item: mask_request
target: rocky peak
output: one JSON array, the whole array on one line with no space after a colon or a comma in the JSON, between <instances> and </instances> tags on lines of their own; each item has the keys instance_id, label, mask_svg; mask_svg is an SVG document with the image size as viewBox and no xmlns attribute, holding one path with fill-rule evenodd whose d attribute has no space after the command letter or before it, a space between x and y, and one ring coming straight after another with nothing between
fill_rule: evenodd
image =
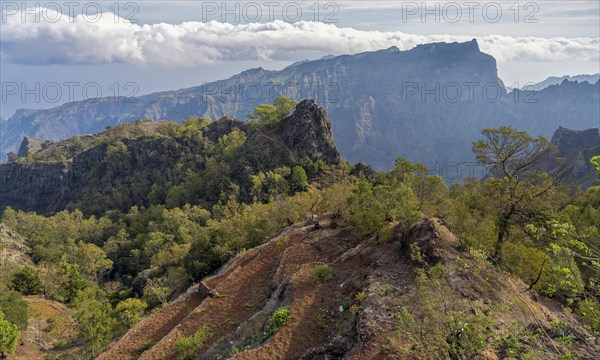
<instances>
[{"instance_id":1,"label":"rocky peak","mask_svg":"<svg viewBox=\"0 0 600 360\"><path fill-rule=\"evenodd\" d=\"M20 156L25 156L30 153L34 153L39 151L40 149L41 151L43 141L35 138L33 137L25 136L22 141L18 151L17 156L22 157Z\"/></svg>"},{"instance_id":2,"label":"rocky peak","mask_svg":"<svg viewBox=\"0 0 600 360\"><path fill-rule=\"evenodd\" d=\"M599 129L595 128L584 130L573 130L560 126L553 135L551 140L558 148L559 153L562 155L574 149L579 149L593 147L600 145L599 142Z\"/></svg>"},{"instance_id":3,"label":"rocky peak","mask_svg":"<svg viewBox=\"0 0 600 360\"><path fill-rule=\"evenodd\" d=\"M333 138L331 121L324 110L312 100L302 100L296 107L292 114L284 119L275 126L274 130L278 133L282 140L296 155L299 159L307 157L313 160L321 159L329 163L338 164L342 159L337 149Z\"/></svg>"},{"instance_id":4,"label":"rocky peak","mask_svg":"<svg viewBox=\"0 0 600 360\"><path fill-rule=\"evenodd\" d=\"M595 128L584 130L573 130L561 127L555 131L551 141L557 147L557 151L549 155L538 164L538 168L549 173L560 175L563 181L576 183L584 189L596 185L598 178L595 168L590 164L590 158L596 155L600 155L600 140L599 129Z\"/></svg>"}]
</instances>

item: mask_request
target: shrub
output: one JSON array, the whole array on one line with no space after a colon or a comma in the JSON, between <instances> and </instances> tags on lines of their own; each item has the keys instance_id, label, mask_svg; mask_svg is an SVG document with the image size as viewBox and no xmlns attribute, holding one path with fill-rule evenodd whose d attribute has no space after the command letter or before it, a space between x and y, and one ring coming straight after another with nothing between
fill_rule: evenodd
<instances>
[{"instance_id":1,"label":"shrub","mask_svg":"<svg viewBox=\"0 0 600 360\"><path fill-rule=\"evenodd\" d=\"M209 328L206 326L201 326L192 336L179 338L176 342L176 347L179 359L185 360L193 358L196 353L198 349L211 334Z\"/></svg>"},{"instance_id":2,"label":"shrub","mask_svg":"<svg viewBox=\"0 0 600 360\"><path fill-rule=\"evenodd\" d=\"M34 268L29 266L25 266L19 271L14 274L12 280L12 288L17 291L25 295L31 295L38 294L42 292L42 288L40 280L38 271Z\"/></svg>"},{"instance_id":3,"label":"shrub","mask_svg":"<svg viewBox=\"0 0 600 360\"><path fill-rule=\"evenodd\" d=\"M291 316L288 308L280 308L273 312L268 321L269 329L268 337L270 337L277 333L281 327L291 319Z\"/></svg>"},{"instance_id":4,"label":"shrub","mask_svg":"<svg viewBox=\"0 0 600 360\"><path fill-rule=\"evenodd\" d=\"M0 310L0 353L3 359L6 353L14 355L16 348L17 342L20 335L18 329L16 325L4 319L4 314Z\"/></svg>"},{"instance_id":5,"label":"shrub","mask_svg":"<svg viewBox=\"0 0 600 360\"><path fill-rule=\"evenodd\" d=\"M139 299L133 298L129 298L122 301L117 304L115 310L117 317L124 326L128 328L132 327L142 319L144 313L148 307L148 304L144 301Z\"/></svg>"},{"instance_id":6,"label":"shrub","mask_svg":"<svg viewBox=\"0 0 600 360\"><path fill-rule=\"evenodd\" d=\"M329 279L331 278L331 274L332 270L330 266L325 264L321 264L323 265L318 265L313 268L312 271L314 277L318 280L322 282L324 282Z\"/></svg>"},{"instance_id":7,"label":"shrub","mask_svg":"<svg viewBox=\"0 0 600 360\"><path fill-rule=\"evenodd\" d=\"M592 299L586 299L581 301L578 307L578 313L582 318L586 324L595 335L600 334L600 304L596 300Z\"/></svg>"},{"instance_id":8,"label":"shrub","mask_svg":"<svg viewBox=\"0 0 600 360\"><path fill-rule=\"evenodd\" d=\"M10 290L1 292L0 293L0 311L4 313L5 320L17 325L20 330L25 330L28 322L28 304L23 298L21 294L15 291Z\"/></svg>"}]
</instances>

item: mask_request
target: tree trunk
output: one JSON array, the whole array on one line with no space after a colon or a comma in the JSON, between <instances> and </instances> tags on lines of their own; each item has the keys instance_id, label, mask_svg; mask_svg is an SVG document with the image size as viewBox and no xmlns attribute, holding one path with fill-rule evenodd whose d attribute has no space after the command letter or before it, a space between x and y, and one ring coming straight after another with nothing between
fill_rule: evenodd
<instances>
[{"instance_id":1,"label":"tree trunk","mask_svg":"<svg viewBox=\"0 0 600 360\"><path fill-rule=\"evenodd\" d=\"M528 289L531 290L534 288L532 287L538 283L540 279L546 263L549 259L547 258L545 258L538 273L537 277L530 285Z\"/></svg>"},{"instance_id":2,"label":"tree trunk","mask_svg":"<svg viewBox=\"0 0 600 360\"><path fill-rule=\"evenodd\" d=\"M508 223L511 216L512 212L505 213L500 219L498 235L493 256L494 260L499 263L501 260L501 249L508 227Z\"/></svg>"}]
</instances>

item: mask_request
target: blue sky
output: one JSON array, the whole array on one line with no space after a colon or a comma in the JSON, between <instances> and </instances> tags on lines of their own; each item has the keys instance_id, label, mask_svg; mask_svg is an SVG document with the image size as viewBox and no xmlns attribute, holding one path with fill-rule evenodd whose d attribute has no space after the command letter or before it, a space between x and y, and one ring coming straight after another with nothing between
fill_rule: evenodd
<instances>
[{"instance_id":1,"label":"blue sky","mask_svg":"<svg viewBox=\"0 0 600 360\"><path fill-rule=\"evenodd\" d=\"M149 1L121 2L112 0L91 2L79 1L79 5L69 8L66 2L30 2L23 7L22 2L2 1L2 18L0 36L0 73L3 92L0 115L7 118L18 108L46 108L82 98L85 89L88 97L132 94L139 95L157 91L184 88L227 77L251 67L279 69L297 60L314 59L330 54L356 53L395 45L402 49L408 49L419 43L435 41L460 41L477 38L482 50L497 57L500 77L508 85L537 82L554 75L571 75L600 72L600 1L430 1L423 7L423 1L276 1L231 2L215 1Z\"/></svg>"}]
</instances>

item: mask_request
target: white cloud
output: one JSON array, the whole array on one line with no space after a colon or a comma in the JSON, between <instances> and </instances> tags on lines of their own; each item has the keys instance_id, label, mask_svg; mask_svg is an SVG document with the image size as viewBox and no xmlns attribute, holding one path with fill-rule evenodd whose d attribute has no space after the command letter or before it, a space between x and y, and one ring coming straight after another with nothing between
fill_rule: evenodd
<instances>
[{"instance_id":1,"label":"white cloud","mask_svg":"<svg viewBox=\"0 0 600 360\"><path fill-rule=\"evenodd\" d=\"M184 67L231 60L295 60L318 55L352 53L381 49L394 45L403 50L412 48L418 44L443 41L469 41L473 36L441 35L418 35L401 32L366 31L316 22L303 21L295 23L288 23L278 20L269 23L233 24L214 22L186 22L179 24L162 23L149 25L139 25L109 16L102 16L99 21L92 23L79 14L74 18L53 14L51 9L39 9L45 12L38 22L30 14L23 23L20 13L8 15L2 29L2 59L13 63L28 64L74 64L127 63L166 67ZM600 45L599 38L558 38L516 37L497 35L477 36L482 51L491 54L501 63L511 61L599 61L598 49ZM60 21L54 22L43 21L59 17Z\"/></svg>"}]
</instances>

